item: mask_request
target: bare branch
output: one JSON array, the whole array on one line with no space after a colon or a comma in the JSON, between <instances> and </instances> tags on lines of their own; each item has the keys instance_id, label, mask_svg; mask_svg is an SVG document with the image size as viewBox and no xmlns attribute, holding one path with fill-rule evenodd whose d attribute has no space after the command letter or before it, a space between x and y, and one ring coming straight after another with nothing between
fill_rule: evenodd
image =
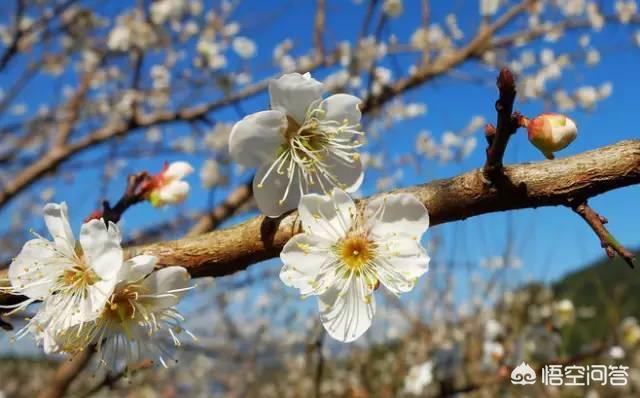
<instances>
[{"instance_id":1,"label":"bare branch","mask_svg":"<svg viewBox=\"0 0 640 398\"><path fill-rule=\"evenodd\" d=\"M319 59L323 58L325 53L325 49L323 39L324 31L325 27L326 13L326 7L325 0L316 0L316 11L314 25L313 41L317 54L316 54Z\"/></svg>"},{"instance_id":2,"label":"bare branch","mask_svg":"<svg viewBox=\"0 0 640 398\"><path fill-rule=\"evenodd\" d=\"M633 254L621 244L617 241L604 225L609 221L607 219L596 212L585 201L572 206L573 211L582 217L593 230L600 240L602 248L604 249L609 258L613 258L617 254L633 269L635 258Z\"/></svg>"},{"instance_id":3,"label":"bare branch","mask_svg":"<svg viewBox=\"0 0 640 398\"><path fill-rule=\"evenodd\" d=\"M51 381L46 388L42 390L38 396L38 398L58 398L64 396L71 383L85 367L93 356L93 349L87 349L77 354L72 358L67 360L60 365L56 371Z\"/></svg>"},{"instance_id":4,"label":"bare branch","mask_svg":"<svg viewBox=\"0 0 640 398\"><path fill-rule=\"evenodd\" d=\"M486 134L490 144L487 149L487 157L484 169L485 176L489 181L493 181L502 170L502 163L504 154L510 137L514 134L518 127L512 120L513 105L516 97L516 90L515 79L509 69L503 67L497 79L497 86L499 90L499 98L496 102L495 106L497 113L497 125L490 134Z\"/></svg>"},{"instance_id":5,"label":"bare branch","mask_svg":"<svg viewBox=\"0 0 640 398\"><path fill-rule=\"evenodd\" d=\"M186 236L196 236L213 230L221 223L233 215L253 198L252 178L246 183L239 186L227 196L225 200L217 206L208 214L203 215L199 220L189 231Z\"/></svg>"}]
</instances>

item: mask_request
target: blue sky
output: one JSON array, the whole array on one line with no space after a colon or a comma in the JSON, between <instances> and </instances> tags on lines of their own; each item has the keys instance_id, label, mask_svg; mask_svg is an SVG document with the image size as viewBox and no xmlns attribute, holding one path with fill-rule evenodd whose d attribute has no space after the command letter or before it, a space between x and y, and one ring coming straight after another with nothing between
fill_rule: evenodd
<instances>
[{"instance_id":1,"label":"blue sky","mask_svg":"<svg viewBox=\"0 0 640 398\"><path fill-rule=\"evenodd\" d=\"M443 237L445 246L438 257L441 261L474 264L484 257L503 254L509 229L513 232L516 254L523 258L524 267L513 275L514 280L524 280L530 277L550 280L600 257L603 252L596 237L581 219L565 208L544 208L483 216L434 228L431 233ZM614 26L592 37L592 41L602 52L602 63L592 68L579 66L566 72L563 85L568 91L586 83L596 85L609 81L613 83L613 95L591 112L569 112L580 128L578 139L558 156L563 157L638 136L636 116L640 84L637 79L640 51L632 45L630 28ZM462 129L473 115L481 115L491 121L495 120L494 104L496 91L492 83L495 73L471 61L460 69L483 79L487 84L466 83L447 77L438 78L427 86L406 93L407 101L425 102L429 110L424 117L395 124L384 136L383 143L390 153L406 154L414 151L416 134L425 128L438 137L445 131ZM297 49L308 48L311 38L313 1L244 1L232 15L241 25L241 34L253 38L259 46L255 81L276 71L270 65L271 50L274 44L288 37L292 37ZM620 241L631 248L640 247L640 237L637 226L640 218L636 205L640 202L640 187L630 187L592 199L591 205L610 220L609 228ZM85 216L103 199L94 181L102 174L100 169L73 171L74 181L70 186L58 182L55 200L69 202L76 231ZM131 229L174 217L186 209L204 209L210 195L200 188L197 172L191 179L195 190L184 206L158 211L145 204L132 209L125 215L124 227ZM327 42L357 38L364 10L350 1L329 0ZM462 162L446 165L428 161L426 172L419 175L407 170L400 187L455 175L481 166L484 161L483 137L477 132L478 146L472 156ZM467 39L477 27L476 1L432 1L432 21L442 21L448 12L455 12ZM142 169L157 170L165 160L184 159L199 167L206 158L198 155L134 160L108 186L107 199L115 200L123 190L126 173ZM403 17L389 22L384 38L392 32L405 43L421 19L419 1L406 0ZM523 129L511 141L505 157L507 163L542 161L542 155L529 144ZM38 84L28 87L24 97L31 112L37 107L28 98L57 97L63 83L73 83L67 72L57 84ZM578 48L578 34L568 34L558 45L541 42L527 47L536 50L551 45L557 52ZM242 102L242 108L247 114L268 107L267 94ZM524 103L518 101L515 108L530 117L544 110L540 102ZM74 161L90 160L105 156L113 147L106 145L84 153ZM103 15L112 16L120 13L121 3L104 2L99 10ZM215 114L215 120L233 122L239 119L236 110L228 109ZM1 77L0 86L6 89L21 69L16 65ZM169 125L163 131L171 138L188 132L187 126ZM410 56L398 56L399 67L404 73L415 59ZM375 172L365 176L364 193L370 193L375 182ZM526 21L520 18L512 26L521 28ZM215 192L216 198L225 197L226 189ZM231 57L230 68L239 65L239 60ZM37 184L34 189L42 190L51 184ZM142 143L143 131L136 135ZM37 228L40 221L30 221Z\"/></svg>"}]
</instances>

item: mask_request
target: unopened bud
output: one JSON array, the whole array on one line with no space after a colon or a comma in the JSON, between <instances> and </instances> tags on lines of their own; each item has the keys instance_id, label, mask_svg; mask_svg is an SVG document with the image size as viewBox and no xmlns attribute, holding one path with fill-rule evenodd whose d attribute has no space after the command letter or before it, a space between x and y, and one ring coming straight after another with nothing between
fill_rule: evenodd
<instances>
[{"instance_id":1,"label":"unopened bud","mask_svg":"<svg viewBox=\"0 0 640 398\"><path fill-rule=\"evenodd\" d=\"M567 147L577 136L577 127L574 121L562 114L550 113L544 113L527 122L528 136L530 142L542 152L547 159L554 159L554 153Z\"/></svg>"}]
</instances>

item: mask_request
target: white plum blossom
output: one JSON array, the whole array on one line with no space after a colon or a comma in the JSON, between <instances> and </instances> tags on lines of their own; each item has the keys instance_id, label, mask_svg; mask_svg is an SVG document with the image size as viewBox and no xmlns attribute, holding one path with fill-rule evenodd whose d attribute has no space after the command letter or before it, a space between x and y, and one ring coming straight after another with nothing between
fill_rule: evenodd
<instances>
[{"instance_id":1,"label":"white plum blossom","mask_svg":"<svg viewBox=\"0 0 640 398\"><path fill-rule=\"evenodd\" d=\"M480 0L480 14L485 17L489 17L494 15L497 11L500 5L500 0Z\"/></svg>"},{"instance_id":2,"label":"white plum blossom","mask_svg":"<svg viewBox=\"0 0 640 398\"><path fill-rule=\"evenodd\" d=\"M298 206L301 196L306 193L328 193L335 186L353 193L362 184L363 168L357 149L362 145L359 139L365 134L360 129L361 114L358 106L360 99L352 95L338 94L322 99L323 85L308 74L291 73L271 82L269 89L272 110L259 112L248 116L234 125L229 138L229 151L232 158L244 167L258 167L253 183L255 199L260 210L267 216L276 217Z\"/></svg>"},{"instance_id":3,"label":"white plum blossom","mask_svg":"<svg viewBox=\"0 0 640 398\"><path fill-rule=\"evenodd\" d=\"M402 0L385 0L383 4L383 9L384 13L390 17L394 18L399 16L402 14L403 10L403 4Z\"/></svg>"},{"instance_id":4,"label":"white plum blossom","mask_svg":"<svg viewBox=\"0 0 640 398\"><path fill-rule=\"evenodd\" d=\"M9 293L25 295L28 299L15 308L19 310L36 301L45 301L40 311L18 335L23 336L27 331L58 330L95 319L111 294L117 281L117 275L123 262L120 231L115 224L109 223L108 227L102 220L92 220L82 225L78 243L76 241L69 224L67 206L64 202L60 204L49 203L44 208L44 217L47 228L53 240L48 240L40 236L27 242L9 267L8 274L11 285Z\"/></svg>"},{"instance_id":5,"label":"white plum blossom","mask_svg":"<svg viewBox=\"0 0 640 398\"><path fill-rule=\"evenodd\" d=\"M575 319L575 308L572 301L568 299L564 299L557 302L553 303L552 312L553 320L557 326L562 326L573 323Z\"/></svg>"},{"instance_id":6,"label":"white plum blossom","mask_svg":"<svg viewBox=\"0 0 640 398\"><path fill-rule=\"evenodd\" d=\"M153 272L157 259L153 256L141 255L125 263L118 275L118 282L108 300L103 304L100 314L94 321L81 324L59 332L52 336L58 351L73 354L83 350L91 344L95 344L97 353L103 365L115 369L119 359L124 358L128 366L146 359L158 360L162 366L167 367L167 356L171 354L171 341L175 347L180 345L179 335L184 332L195 339L193 335L182 327L183 317L175 308L185 291L190 290L189 283L190 277L185 268L177 266L168 267Z\"/></svg>"},{"instance_id":7,"label":"white plum blossom","mask_svg":"<svg viewBox=\"0 0 640 398\"><path fill-rule=\"evenodd\" d=\"M494 340L503 335L504 333L504 328L501 323L494 319L490 319L486 321L484 329L484 336L486 340Z\"/></svg>"},{"instance_id":8,"label":"white plum blossom","mask_svg":"<svg viewBox=\"0 0 640 398\"><path fill-rule=\"evenodd\" d=\"M482 362L484 366L489 367L493 367L503 359L505 351L503 345L499 342L495 341L485 340L483 343L483 355Z\"/></svg>"},{"instance_id":9,"label":"white plum blossom","mask_svg":"<svg viewBox=\"0 0 640 398\"><path fill-rule=\"evenodd\" d=\"M640 343L640 326L636 318L632 317L626 317L621 323L619 330L620 339L622 344L627 347L633 347Z\"/></svg>"},{"instance_id":10,"label":"white plum blossom","mask_svg":"<svg viewBox=\"0 0 640 398\"><path fill-rule=\"evenodd\" d=\"M615 7L616 12L620 21L625 24L630 22L632 18L636 15L638 10L637 7L637 0L616 0Z\"/></svg>"},{"instance_id":11,"label":"white plum blossom","mask_svg":"<svg viewBox=\"0 0 640 398\"><path fill-rule=\"evenodd\" d=\"M209 68L213 70L217 70L226 67L227 63L227 59L223 52L225 51L226 47L223 43L219 43L209 39L201 38L197 43L196 48L197 52L204 60Z\"/></svg>"},{"instance_id":12,"label":"white plum blossom","mask_svg":"<svg viewBox=\"0 0 640 398\"><path fill-rule=\"evenodd\" d=\"M129 28L124 25L118 24L113 28L108 37L107 41L107 45L111 50L126 51L131 47L131 32Z\"/></svg>"},{"instance_id":13,"label":"white plum blossom","mask_svg":"<svg viewBox=\"0 0 640 398\"><path fill-rule=\"evenodd\" d=\"M574 121L567 117L561 114L549 113L545 113L527 122L528 136L531 143L535 146L549 159L554 159L554 153L567 147L577 136L577 127Z\"/></svg>"},{"instance_id":14,"label":"white plum blossom","mask_svg":"<svg viewBox=\"0 0 640 398\"><path fill-rule=\"evenodd\" d=\"M434 365L432 361L425 361L424 363L418 364L411 367L404 381L404 391L410 394L417 395L421 395L423 392L425 387L433 381L433 369Z\"/></svg>"},{"instance_id":15,"label":"white plum blossom","mask_svg":"<svg viewBox=\"0 0 640 398\"><path fill-rule=\"evenodd\" d=\"M240 29L240 25L236 22L232 22L228 24L227 24L222 28L221 32L224 37L230 37L234 36L238 33Z\"/></svg>"},{"instance_id":16,"label":"white plum blossom","mask_svg":"<svg viewBox=\"0 0 640 398\"><path fill-rule=\"evenodd\" d=\"M161 207L170 204L176 204L181 202L185 199L190 190L190 186L183 178L192 173L194 168L188 163L183 161L178 161L165 166L164 170L158 175L154 177L153 185L149 195L149 200L154 207Z\"/></svg>"},{"instance_id":17,"label":"white plum blossom","mask_svg":"<svg viewBox=\"0 0 640 398\"><path fill-rule=\"evenodd\" d=\"M620 346L615 345L611 347L608 352L608 355L614 359L622 359L625 357L625 353L624 349Z\"/></svg>"},{"instance_id":18,"label":"white plum blossom","mask_svg":"<svg viewBox=\"0 0 640 398\"><path fill-rule=\"evenodd\" d=\"M232 44L233 49L240 57L245 59L249 59L255 56L256 52L256 45L251 39L241 36L233 39Z\"/></svg>"},{"instance_id":19,"label":"white plum blossom","mask_svg":"<svg viewBox=\"0 0 640 398\"><path fill-rule=\"evenodd\" d=\"M179 19L187 10L188 6L185 0L158 0L151 3L150 10L151 20L156 24L162 24L170 19Z\"/></svg>"},{"instance_id":20,"label":"white plum blossom","mask_svg":"<svg viewBox=\"0 0 640 398\"><path fill-rule=\"evenodd\" d=\"M360 213L351 198L342 190L336 189L328 196L310 194L303 196L298 209L304 232L293 237L284 247L280 257L284 264L280 274L281 280L288 286L298 288L303 297L317 295L322 324L330 336L342 342L353 342L370 327L375 311L374 290L381 284L395 295L410 291L418 280L428 269L429 257L419 241L429 226L429 217L425 206L412 194L390 194L374 198Z\"/></svg>"},{"instance_id":21,"label":"white plum blossom","mask_svg":"<svg viewBox=\"0 0 640 398\"><path fill-rule=\"evenodd\" d=\"M157 35L152 26L147 22L142 14L136 11L131 13L118 16L116 24L109 33L107 40L107 46L112 50L125 52L133 48L145 49L150 47L157 42Z\"/></svg>"},{"instance_id":22,"label":"white plum blossom","mask_svg":"<svg viewBox=\"0 0 640 398\"><path fill-rule=\"evenodd\" d=\"M217 161L212 159L207 159L204 163L200 171L200 176L201 182L203 187L209 189L214 187L218 185L226 183L226 178L220 169L220 167Z\"/></svg>"}]
</instances>

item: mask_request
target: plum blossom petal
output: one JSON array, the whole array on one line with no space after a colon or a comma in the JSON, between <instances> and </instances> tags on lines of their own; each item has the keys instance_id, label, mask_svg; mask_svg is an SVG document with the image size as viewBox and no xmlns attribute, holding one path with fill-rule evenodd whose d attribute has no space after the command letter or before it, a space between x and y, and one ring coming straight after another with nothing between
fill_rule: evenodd
<instances>
[{"instance_id":1,"label":"plum blossom petal","mask_svg":"<svg viewBox=\"0 0 640 398\"><path fill-rule=\"evenodd\" d=\"M269 173L270 165L266 164L259 168L253 180L253 190L255 199L258 207L262 213L269 217L277 217L288 211L295 209L300 200L301 194L299 177L295 175L289 179L286 175L275 172ZM286 191L287 194L284 200L281 199Z\"/></svg>"},{"instance_id":2,"label":"plum blossom petal","mask_svg":"<svg viewBox=\"0 0 640 398\"><path fill-rule=\"evenodd\" d=\"M159 190L157 195L158 201L157 203L166 204L172 204L179 203L185 200L190 190L190 185L185 181L180 181L176 180L168 183L163 188Z\"/></svg>"},{"instance_id":3,"label":"plum blossom petal","mask_svg":"<svg viewBox=\"0 0 640 398\"><path fill-rule=\"evenodd\" d=\"M194 170L192 166L188 162L182 161L176 161L178 162L173 162L169 164L166 170L164 170L162 174L164 179L171 180L176 180L181 179L192 173Z\"/></svg>"},{"instance_id":4,"label":"plum blossom petal","mask_svg":"<svg viewBox=\"0 0 640 398\"><path fill-rule=\"evenodd\" d=\"M375 312L375 300L372 294L358 278L352 276L341 285L336 285L319 297L319 308L323 325L330 336L337 340L345 343L354 341L368 330L371 325Z\"/></svg>"},{"instance_id":5,"label":"plum blossom petal","mask_svg":"<svg viewBox=\"0 0 640 398\"><path fill-rule=\"evenodd\" d=\"M420 238L429 227L429 216L427 210L424 206L414 195L401 193L399 194L389 194L378 197L370 201L365 210L365 215L371 234L379 238L384 238L394 234L403 234Z\"/></svg>"},{"instance_id":6,"label":"plum blossom petal","mask_svg":"<svg viewBox=\"0 0 640 398\"><path fill-rule=\"evenodd\" d=\"M45 223L57 247L67 255L71 255L75 249L75 239L68 220L68 209L66 203L64 202L59 204L51 203L44 206L44 217Z\"/></svg>"},{"instance_id":7,"label":"plum blossom petal","mask_svg":"<svg viewBox=\"0 0 640 398\"><path fill-rule=\"evenodd\" d=\"M56 246L45 240L37 238L29 241L25 244L20 252L10 265L8 272L8 276L11 284L17 293L21 294L33 299L41 300L45 298L49 295L53 281L59 277L64 270L54 262L62 257L57 250Z\"/></svg>"},{"instance_id":8,"label":"plum blossom petal","mask_svg":"<svg viewBox=\"0 0 640 398\"><path fill-rule=\"evenodd\" d=\"M322 278L326 272L333 272L332 268L327 266L332 261L330 257L330 242L312 235L302 234L298 234L288 241L281 253L282 260L285 264L281 270L280 274L280 278L287 286L298 288L303 296L311 293L318 294L323 294L327 287Z\"/></svg>"},{"instance_id":9,"label":"plum blossom petal","mask_svg":"<svg viewBox=\"0 0 640 398\"><path fill-rule=\"evenodd\" d=\"M278 79L271 81L269 85L269 91L271 104L271 108L279 111L292 117L300 126L304 123L309 106L313 103L321 100L323 89L322 83L312 78L309 73L302 75L298 73L290 73L282 76Z\"/></svg>"},{"instance_id":10,"label":"plum blossom petal","mask_svg":"<svg viewBox=\"0 0 640 398\"><path fill-rule=\"evenodd\" d=\"M166 293L159 297L155 297L150 301L149 308L156 310L165 309L177 305L181 298L183 293L189 287L190 276L185 268L177 266L164 268L152 273L143 281L142 286L152 292L161 292Z\"/></svg>"},{"instance_id":11,"label":"plum blossom petal","mask_svg":"<svg viewBox=\"0 0 640 398\"><path fill-rule=\"evenodd\" d=\"M145 277L153 271L157 263L157 257L150 255L143 254L134 257L124 262L123 266L121 267L117 280L121 281L125 280L130 281L136 281Z\"/></svg>"},{"instance_id":12,"label":"plum blossom petal","mask_svg":"<svg viewBox=\"0 0 640 398\"><path fill-rule=\"evenodd\" d=\"M356 212L356 208L352 199L343 191L338 189L334 189L330 196L315 194L308 194L304 196L300 202L299 209L299 214L305 231L310 234L331 241L335 241L345 236L347 231L351 228Z\"/></svg>"},{"instance_id":13,"label":"plum blossom petal","mask_svg":"<svg viewBox=\"0 0 640 398\"><path fill-rule=\"evenodd\" d=\"M342 189L349 193L356 192L360 187L363 181L364 175L364 170L362 162L360 158L355 159L348 163L332 154L327 154L325 162L328 170L338 183L337 185ZM333 186L333 184L324 178L323 179L328 186Z\"/></svg>"},{"instance_id":14,"label":"plum blossom petal","mask_svg":"<svg viewBox=\"0 0 640 398\"><path fill-rule=\"evenodd\" d=\"M284 137L287 127L287 121L286 114L276 110L268 110L255 113L247 116L233 126L229 138L229 149L231 157L239 163L247 167L259 167L268 162L271 163L276 155L279 149L284 143Z\"/></svg>"},{"instance_id":15,"label":"plum blossom petal","mask_svg":"<svg viewBox=\"0 0 640 398\"><path fill-rule=\"evenodd\" d=\"M358 97L347 94L340 93L331 96L325 99L321 102L320 107L325 110L324 119L329 120L333 120L339 123L345 123L353 125L360 123L361 117L361 112L358 106L362 101Z\"/></svg>"},{"instance_id":16,"label":"plum blossom petal","mask_svg":"<svg viewBox=\"0 0 640 398\"><path fill-rule=\"evenodd\" d=\"M430 258L424 249L417 240L405 235L400 234L395 237L385 242L380 248L381 252L379 256L376 274L380 282L388 289L395 294L403 293L412 290L419 277L426 273L428 269Z\"/></svg>"},{"instance_id":17,"label":"plum blossom petal","mask_svg":"<svg viewBox=\"0 0 640 398\"><path fill-rule=\"evenodd\" d=\"M93 219L86 223L81 228L79 239L85 256L88 263L98 276L103 279L110 279L115 278L121 267L123 259L123 251L120 245L120 232L110 233L107 229L107 225L101 220ZM119 230L116 224L109 222L109 228L115 231Z\"/></svg>"}]
</instances>

